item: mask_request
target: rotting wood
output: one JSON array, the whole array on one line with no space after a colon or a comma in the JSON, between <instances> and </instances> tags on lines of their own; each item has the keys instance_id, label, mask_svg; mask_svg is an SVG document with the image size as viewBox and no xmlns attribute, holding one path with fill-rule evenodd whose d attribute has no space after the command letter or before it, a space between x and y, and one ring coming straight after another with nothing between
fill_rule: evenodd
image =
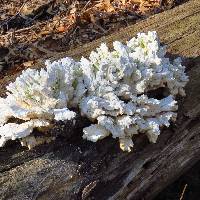
<instances>
[{"instance_id":1,"label":"rotting wood","mask_svg":"<svg viewBox=\"0 0 200 200\"><path fill-rule=\"evenodd\" d=\"M86 199L132 199L136 200L145 199L151 199L162 189L186 170L194 163L200 159L200 85L199 75L200 71L200 2L197 0L192 0L185 4L172 10L159 14L110 36L98 40L75 50L58 55L54 59L68 55L74 58L79 58L83 55L88 55L88 53L102 42L110 43L115 40L124 41L141 31L156 30L163 43L168 45L168 52L171 57L182 56L184 60L190 80L186 88L187 97L179 100L179 105L178 120L169 128L163 130L156 144L149 144L145 136L141 135L136 138L134 151L130 153L122 152L119 148L116 140L109 138L103 140L97 143L93 143L81 140L81 131L82 125L76 127L74 131L76 134L71 139L63 137L48 145L44 145L30 151L26 151L18 146L13 144L0 150L0 198L5 199ZM9 80L13 80L14 76L3 78L0 82L1 85L0 89L2 95L4 86ZM40 67L44 60L39 60L37 64Z\"/></svg>"}]
</instances>

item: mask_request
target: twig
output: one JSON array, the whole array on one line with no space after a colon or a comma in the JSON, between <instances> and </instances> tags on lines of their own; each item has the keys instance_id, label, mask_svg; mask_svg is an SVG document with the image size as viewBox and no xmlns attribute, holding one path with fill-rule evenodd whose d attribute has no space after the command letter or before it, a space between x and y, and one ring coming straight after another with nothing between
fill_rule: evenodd
<instances>
[{"instance_id":1,"label":"twig","mask_svg":"<svg viewBox=\"0 0 200 200\"><path fill-rule=\"evenodd\" d=\"M87 7L91 2L91 0L89 0L85 5L81 11L81 13L79 14L81 14L85 11Z\"/></svg>"},{"instance_id":2,"label":"twig","mask_svg":"<svg viewBox=\"0 0 200 200\"><path fill-rule=\"evenodd\" d=\"M8 23L13 19L19 14L20 14L20 13L22 9L26 3L26 0L22 5L17 13L5 22L2 22L0 25L1 28L4 24L7 24L7 30L8 28Z\"/></svg>"},{"instance_id":3,"label":"twig","mask_svg":"<svg viewBox=\"0 0 200 200\"><path fill-rule=\"evenodd\" d=\"M184 195L187 187L188 185L186 183L185 185L182 192L179 200L183 200Z\"/></svg>"},{"instance_id":4,"label":"twig","mask_svg":"<svg viewBox=\"0 0 200 200\"><path fill-rule=\"evenodd\" d=\"M97 24L94 22L91 23L99 29L105 34L107 33L107 30L106 30L101 26Z\"/></svg>"}]
</instances>

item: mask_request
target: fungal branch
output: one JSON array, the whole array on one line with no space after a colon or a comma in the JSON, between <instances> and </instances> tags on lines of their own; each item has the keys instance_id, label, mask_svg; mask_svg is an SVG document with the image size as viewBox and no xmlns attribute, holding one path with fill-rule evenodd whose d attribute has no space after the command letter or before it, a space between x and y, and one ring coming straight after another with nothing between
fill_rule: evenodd
<instances>
[{"instance_id":1,"label":"fungal branch","mask_svg":"<svg viewBox=\"0 0 200 200\"><path fill-rule=\"evenodd\" d=\"M22 144L30 148L41 143L34 139L33 128L46 127L51 125L53 121L66 120L72 120L77 114L70 109L77 108L83 117L84 116L91 120L92 124L90 126L83 129L83 138L95 142L104 138L110 135L114 138L118 138L121 150L130 151L133 146L133 136L140 133L144 133L148 136L149 141L155 143L160 133L161 127L170 125L170 121L176 121L177 103L175 99L176 95L185 96L184 87L188 81L188 77L185 73L185 67L181 65L181 59L177 58L172 62L165 56L166 52L165 47L160 46L156 32L148 32L147 34L140 33L125 44L118 41L113 42L113 51L109 50L106 44L101 44L99 48L91 52L89 58L83 58L78 62L68 57L52 62L46 61L46 68L40 70L30 69L24 70L14 83L10 83L7 87L7 98L0 98L0 146L4 146L7 140L11 140L20 139ZM149 93L155 93L160 87L162 91L161 98L152 97ZM22 123L10 123L10 118L21 119Z\"/></svg>"}]
</instances>

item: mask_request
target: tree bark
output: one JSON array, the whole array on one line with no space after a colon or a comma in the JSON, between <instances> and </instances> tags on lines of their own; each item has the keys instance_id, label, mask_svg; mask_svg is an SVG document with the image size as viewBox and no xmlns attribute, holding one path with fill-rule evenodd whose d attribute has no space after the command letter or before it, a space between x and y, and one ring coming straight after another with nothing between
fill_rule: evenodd
<instances>
[{"instance_id":1,"label":"tree bark","mask_svg":"<svg viewBox=\"0 0 200 200\"><path fill-rule=\"evenodd\" d=\"M150 144L145 136L141 134L135 138L135 144L134 149L131 153L123 152L119 149L118 142L110 137L96 143L85 141L81 139L82 129L89 121L78 118L74 128L71 124L67 124L64 132L68 137L58 137L55 142L38 147L29 151L21 147L15 142L0 149L0 199L24 199L35 199L39 200L50 199L54 200L79 199L112 199L132 199L136 200L145 199L151 199L161 190L179 176L193 164L200 159L200 83L199 75L200 71L200 4L199 0L192 0L187 3L173 9L154 16L109 36L98 40L77 49L57 55L54 59L66 56L71 56L79 59L82 55L86 56L102 42L106 42L111 46L112 41L118 40L125 41L132 37L138 32L153 30L157 31L162 43L168 45L168 53L171 58L181 56L184 60L190 80L186 88L186 97L179 100L178 120L168 128L163 130L156 144ZM5 93L5 86L9 81L14 79L17 75L1 78L0 83L1 96ZM37 65L39 67L43 64L44 60L38 60ZM54 128L53 132L58 129Z\"/></svg>"}]
</instances>

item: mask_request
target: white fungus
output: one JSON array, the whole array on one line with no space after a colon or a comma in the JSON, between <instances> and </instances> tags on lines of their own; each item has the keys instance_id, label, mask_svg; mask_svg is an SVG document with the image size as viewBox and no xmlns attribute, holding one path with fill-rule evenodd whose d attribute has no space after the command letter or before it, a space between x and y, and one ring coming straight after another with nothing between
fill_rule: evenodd
<instances>
[{"instance_id":1,"label":"white fungus","mask_svg":"<svg viewBox=\"0 0 200 200\"><path fill-rule=\"evenodd\" d=\"M46 61L46 69L37 70L33 69L28 69L22 72L22 75L18 77L14 83L10 83L7 87L7 98L0 98L0 146L3 146L7 140L21 139L23 145L35 146L34 136L30 135L34 128L49 126L53 120L59 121L70 120L75 117L75 113L70 108L78 108L83 116L85 116L95 123L83 129L83 138L95 142L104 138L110 135L114 138L118 138L121 150L130 151L133 146L132 138L137 134L142 133L146 134L150 142L155 143L160 133L160 128L164 126L169 126L171 121L176 120L177 103L175 99L176 95L185 95L184 88L189 79L185 73L185 67L181 65L181 59L177 58L172 62L165 56L166 52L165 47L160 46L156 32L148 32L147 34L143 33L139 33L136 38L133 38L125 45L118 41L114 42L112 52L105 44L101 44L95 51L92 51L88 59L83 57L79 63L70 58L65 58L52 62ZM22 124L8 123L12 118L23 120ZM162 89L162 97L156 98L156 89Z\"/></svg>"},{"instance_id":2,"label":"white fungus","mask_svg":"<svg viewBox=\"0 0 200 200\"><path fill-rule=\"evenodd\" d=\"M3 146L7 140L21 138L28 136L33 130L33 128L41 127L45 127L50 125L52 120L69 120L75 117L76 113L68 109L68 105L73 104L73 99L76 92L76 88L72 83L78 78L78 72L79 68L76 62L69 58L65 58L55 62L51 63L46 61L46 69L41 69L40 71L33 69L28 69L22 72L22 74L18 77L14 83L10 83L7 87L7 96L5 99L1 98L0 101L0 111L1 115L0 120L0 146ZM23 120L24 122L20 124L10 123L6 122L13 118Z\"/></svg>"},{"instance_id":3,"label":"white fungus","mask_svg":"<svg viewBox=\"0 0 200 200\"><path fill-rule=\"evenodd\" d=\"M110 52L107 46L103 44L89 55L89 59L81 58L81 67L83 71L84 82L88 91L83 97L80 105L80 109L83 114L93 121L97 120L98 126L91 125L91 128L85 128L83 138L92 141L103 138L111 134L113 138L119 138L120 146L123 150L130 151L133 146L132 138L134 134L142 133L146 133L150 141L155 143L160 133L161 126L170 126L169 121L176 120L177 103L174 96L178 94L184 95L184 88L189 78L184 74L185 67L181 65L181 60L177 59L172 63L165 57L165 48L160 46L156 32L147 32L149 34L139 33L137 38L133 38L125 45L117 41L113 43L114 50ZM162 99L148 98L147 92L155 90L159 88L168 88L170 94Z\"/></svg>"}]
</instances>

